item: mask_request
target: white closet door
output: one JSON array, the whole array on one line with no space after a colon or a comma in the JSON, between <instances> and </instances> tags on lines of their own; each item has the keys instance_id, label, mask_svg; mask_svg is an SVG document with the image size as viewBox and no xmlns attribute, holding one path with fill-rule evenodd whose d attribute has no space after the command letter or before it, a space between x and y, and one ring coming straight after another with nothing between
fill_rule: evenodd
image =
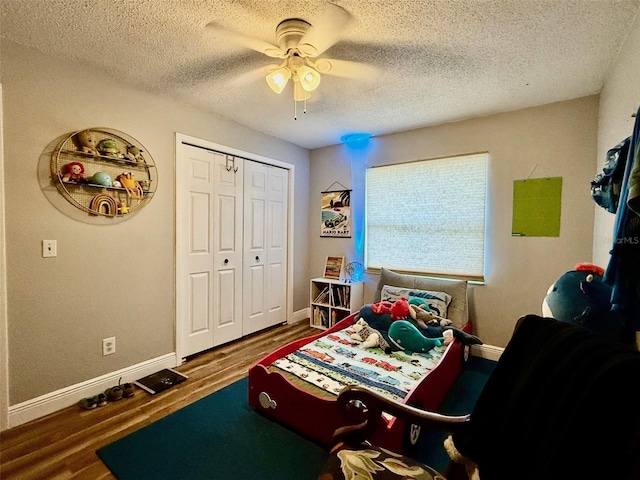
<instances>
[{"instance_id":1,"label":"white closet door","mask_svg":"<svg viewBox=\"0 0 640 480\"><path fill-rule=\"evenodd\" d=\"M177 298L178 326L181 330L181 356L187 356L240 337L242 333L242 254L242 222L243 200L242 163L236 160L235 165L239 171L227 170L226 156L211 151L182 144L177 174L178 195L177 202Z\"/></svg>"},{"instance_id":2,"label":"white closet door","mask_svg":"<svg viewBox=\"0 0 640 480\"><path fill-rule=\"evenodd\" d=\"M245 171L244 257L243 282L244 299L243 322L243 334L249 334L286 321L287 231L288 172L283 169L251 161L245 161Z\"/></svg>"}]
</instances>

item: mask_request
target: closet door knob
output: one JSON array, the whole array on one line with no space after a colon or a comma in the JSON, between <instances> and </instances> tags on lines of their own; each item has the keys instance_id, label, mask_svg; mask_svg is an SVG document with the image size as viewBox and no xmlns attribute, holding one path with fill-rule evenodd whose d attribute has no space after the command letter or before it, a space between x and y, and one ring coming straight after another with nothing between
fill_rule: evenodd
<instances>
[{"instance_id":1,"label":"closet door knob","mask_svg":"<svg viewBox=\"0 0 640 480\"><path fill-rule=\"evenodd\" d=\"M224 263L225 265L229 263L229 259L224 259Z\"/></svg>"},{"instance_id":2,"label":"closet door knob","mask_svg":"<svg viewBox=\"0 0 640 480\"><path fill-rule=\"evenodd\" d=\"M259 262L260 261L260 257L258 256L255 257L256 262Z\"/></svg>"}]
</instances>

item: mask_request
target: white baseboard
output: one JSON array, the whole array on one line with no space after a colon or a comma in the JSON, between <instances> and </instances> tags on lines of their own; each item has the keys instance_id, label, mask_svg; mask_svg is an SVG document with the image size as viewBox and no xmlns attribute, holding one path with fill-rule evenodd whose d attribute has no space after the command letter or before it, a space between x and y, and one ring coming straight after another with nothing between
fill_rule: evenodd
<instances>
[{"instance_id":1,"label":"white baseboard","mask_svg":"<svg viewBox=\"0 0 640 480\"><path fill-rule=\"evenodd\" d=\"M483 345L472 345L471 351L471 355L489 360L498 361L501 355L505 348L495 346L482 344Z\"/></svg>"},{"instance_id":2,"label":"white baseboard","mask_svg":"<svg viewBox=\"0 0 640 480\"><path fill-rule=\"evenodd\" d=\"M310 308L309 307L293 312L292 316L289 322L291 324L293 324L304 320L308 320L310 317Z\"/></svg>"},{"instance_id":3,"label":"white baseboard","mask_svg":"<svg viewBox=\"0 0 640 480\"><path fill-rule=\"evenodd\" d=\"M178 365L176 353L171 353L113 372L64 388L9 407L8 412L9 428L23 424L75 404L82 398L93 396L117 384L121 376L123 383L132 382L138 379L156 372L165 368L173 368Z\"/></svg>"}]
</instances>

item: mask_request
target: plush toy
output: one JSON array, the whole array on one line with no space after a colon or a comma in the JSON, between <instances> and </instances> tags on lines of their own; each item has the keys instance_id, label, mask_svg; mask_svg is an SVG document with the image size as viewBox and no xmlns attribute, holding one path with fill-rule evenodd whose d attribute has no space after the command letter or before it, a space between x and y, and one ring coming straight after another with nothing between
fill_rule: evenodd
<instances>
[{"instance_id":1,"label":"plush toy","mask_svg":"<svg viewBox=\"0 0 640 480\"><path fill-rule=\"evenodd\" d=\"M403 320L399 320L393 322L389 329L389 336L391 343L398 349L403 350L407 353L425 353L437 346L443 345L444 337L434 338L427 338L410 322Z\"/></svg>"},{"instance_id":2,"label":"plush toy","mask_svg":"<svg viewBox=\"0 0 640 480\"><path fill-rule=\"evenodd\" d=\"M356 333L349 335L355 340L359 341L362 348L369 348L378 347L385 351L389 351L390 347L389 343L383 337L380 332L369 326L365 320L361 319L354 323L352 327Z\"/></svg>"},{"instance_id":3,"label":"plush toy","mask_svg":"<svg viewBox=\"0 0 640 480\"><path fill-rule=\"evenodd\" d=\"M74 141L79 151L83 153L94 155L99 155L97 148L98 141L96 136L94 132L90 130L85 130L78 133L74 136Z\"/></svg>"},{"instance_id":4,"label":"plush toy","mask_svg":"<svg viewBox=\"0 0 640 480\"><path fill-rule=\"evenodd\" d=\"M390 313L391 309L392 305L393 306L392 302L386 301L382 301L377 303L371 304L371 310L376 314L381 314Z\"/></svg>"},{"instance_id":5,"label":"plush toy","mask_svg":"<svg viewBox=\"0 0 640 480\"><path fill-rule=\"evenodd\" d=\"M420 332L424 336L430 338L444 337L451 335L466 345L483 344L482 340L476 336L467 333L457 328L450 326L451 321L447 319L431 321L428 320L432 315L424 311L426 323L418 320L423 313L418 313L416 308L416 318L409 316L406 320L413 324ZM391 325L395 322L392 318L390 313L376 313L374 308L376 304L362 306L356 319L362 319L372 328L378 332L387 343L391 343L388 332ZM451 330L451 333L445 333Z\"/></svg>"},{"instance_id":6,"label":"plush toy","mask_svg":"<svg viewBox=\"0 0 640 480\"><path fill-rule=\"evenodd\" d=\"M396 320L405 319L411 315L411 311L407 299L403 297L399 298L401 299L396 300L390 308L390 312L392 319Z\"/></svg>"},{"instance_id":7,"label":"plush toy","mask_svg":"<svg viewBox=\"0 0 640 480\"><path fill-rule=\"evenodd\" d=\"M544 316L551 317L564 322L580 325L592 330L625 342L630 342L629 331L625 327L623 319L611 311L610 299L611 295L611 286L603 281L604 268L588 263L579 263L574 269L563 274L548 290L542 305L542 312Z\"/></svg>"},{"instance_id":8,"label":"plush toy","mask_svg":"<svg viewBox=\"0 0 640 480\"><path fill-rule=\"evenodd\" d=\"M110 138L105 138L100 141L97 145L97 149L100 154L104 156L115 158L124 158L124 155L120 153L117 144L115 140Z\"/></svg>"},{"instance_id":9,"label":"plush toy","mask_svg":"<svg viewBox=\"0 0 640 480\"><path fill-rule=\"evenodd\" d=\"M130 145L126 147L126 151L127 149L126 158L133 162L142 163L144 163L144 157L142 156L143 150L135 146L131 145Z\"/></svg>"},{"instance_id":10,"label":"plush toy","mask_svg":"<svg viewBox=\"0 0 640 480\"><path fill-rule=\"evenodd\" d=\"M448 326L452 324L452 321L434 314L426 301L418 297L411 297L408 302L411 316L421 328L427 328L427 325L432 324L438 325L442 327Z\"/></svg>"},{"instance_id":11,"label":"plush toy","mask_svg":"<svg viewBox=\"0 0 640 480\"><path fill-rule=\"evenodd\" d=\"M80 183L85 181L84 174L85 171L84 166L81 162L70 162L62 167L61 173L62 173L62 182Z\"/></svg>"},{"instance_id":12,"label":"plush toy","mask_svg":"<svg viewBox=\"0 0 640 480\"><path fill-rule=\"evenodd\" d=\"M90 183L107 187L112 187L113 184L111 176L105 172L96 172L89 180Z\"/></svg>"}]
</instances>

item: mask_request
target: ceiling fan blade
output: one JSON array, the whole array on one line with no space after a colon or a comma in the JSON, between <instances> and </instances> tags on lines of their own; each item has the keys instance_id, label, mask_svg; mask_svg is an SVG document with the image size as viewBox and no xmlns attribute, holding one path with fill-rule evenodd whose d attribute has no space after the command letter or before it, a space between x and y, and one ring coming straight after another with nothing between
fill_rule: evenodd
<instances>
[{"instance_id":1,"label":"ceiling fan blade","mask_svg":"<svg viewBox=\"0 0 640 480\"><path fill-rule=\"evenodd\" d=\"M207 28L211 28L224 33L225 37L238 44L266 55L275 58L283 58L287 55L280 48L270 43L259 38L243 34L239 32L225 28L214 22L210 22L207 26Z\"/></svg>"},{"instance_id":2,"label":"ceiling fan blade","mask_svg":"<svg viewBox=\"0 0 640 480\"><path fill-rule=\"evenodd\" d=\"M374 66L368 64L357 62L342 60L320 58L315 63L316 69L322 74L337 76L347 78L365 80L372 80L378 77L382 72L382 70Z\"/></svg>"},{"instance_id":3,"label":"ceiling fan blade","mask_svg":"<svg viewBox=\"0 0 640 480\"><path fill-rule=\"evenodd\" d=\"M319 19L315 21L298 43L298 49L302 54L313 58L323 53L340 39L342 32L352 18L351 14L341 7L334 4L330 4Z\"/></svg>"},{"instance_id":4,"label":"ceiling fan blade","mask_svg":"<svg viewBox=\"0 0 640 480\"><path fill-rule=\"evenodd\" d=\"M240 74L235 76L235 77L230 83L237 86L246 85L255 81L261 80L264 81L266 75L279 67L279 65L268 65L259 67Z\"/></svg>"}]
</instances>

